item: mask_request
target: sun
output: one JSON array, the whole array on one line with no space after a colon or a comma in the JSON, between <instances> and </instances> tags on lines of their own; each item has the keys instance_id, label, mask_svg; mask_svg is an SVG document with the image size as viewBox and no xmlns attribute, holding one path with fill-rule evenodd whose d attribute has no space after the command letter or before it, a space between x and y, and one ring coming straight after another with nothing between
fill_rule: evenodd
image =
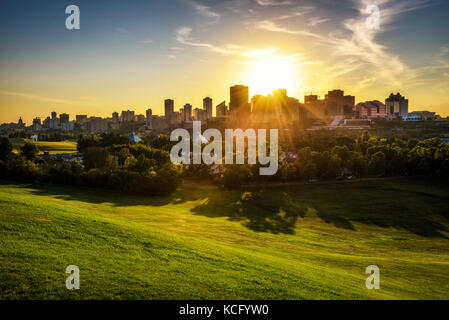
<instances>
[{"instance_id":1,"label":"sun","mask_svg":"<svg viewBox=\"0 0 449 320\"><path fill-rule=\"evenodd\" d=\"M253 61L250 63L251 67L250 71L249 82L250 89L253 94L260 94L264 95L271 94L274 89L281 88L289 90L293 90L298 82L297 79L295 67L291 60L287 57L275 56L270 56L266 57L263 57Z\"/></svg>"}]
</instances>

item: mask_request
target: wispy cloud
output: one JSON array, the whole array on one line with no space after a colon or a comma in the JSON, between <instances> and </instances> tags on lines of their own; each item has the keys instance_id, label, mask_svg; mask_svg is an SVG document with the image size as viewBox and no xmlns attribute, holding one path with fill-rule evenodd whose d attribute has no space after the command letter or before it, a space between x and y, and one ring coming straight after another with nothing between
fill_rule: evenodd
<instances>
[{"instance_id":1,"label":"wispy cloud","mask_svg":"<svg viewBox=\"0 0 449 320\"><path fill-rule=\"evenodd\" d=\"M313 27L319 24L329 21L329 19L327 18L314 17L312 18L308 21L308 25L312 27Z\"/></svg>"},{"instance_id":2,"label":"wispy cloud","mask_svg":"<svg viewBox=\"0 0 449 320\"><path fill-rule=\"evenodd\" d=\"M217 20L220 19L221 15L215 11L211 9L211 7L192 0L186 0L185 2L192 6L197 13L203 16Z\"/></svg>"},{"instance_id":3,"label":"wispy cloud","mask_svg":"<svg viewBox=\"0 0 449 320\"><path fill-rule=\"evenodd\" d=\"M150 44L154 43L154 40L150 39L146 39L142 40L138 40L137 43L144 44Z\"/></svg>"},{"instance_id":4,"label":"wispy cloud","mask_svg":"<svg viewBox=\"0 0 449 320\"><path fill-rule=\"evenodd\" d=\"M238 47L234 45L228 45L221 47L208 43L202 42L198 42L192 39L191 35L193 30L191 27L180 27L176 32L176 39L179 43L190 46L197 47L201 47L206 48L212 51L223 54L228 55L237 53L238 51L234 50Z\"/></svg>"},{"instance_id":5,"label":"wispy cloud","mask_svg":"<svg viewBox=\"0 0 449 320\"><path fill-rule=\"evenodd\" d=\"M18 97L27 99L36 100L53 103L62 104L74 105L78 103L75 101L44 96L26 93L24 92L9 91L5 90L0 90L0 95L6 95ZM82 99L85 100L87 99Z\"/></svg>"},{"instance_id":6,"label":"wispy cloud","mask_svg":"<svg viewBox=\"0 0 449 320\"><path fill-rule=\"evenodd\" d=\"M268 31L282 33L296 35L301 35L311 37L322 40L323 38L321 35L304 30L293 30L279 25L275 22L270 20L262 20L264 21L256 22L254 25L256 28Z\"/></svg>"},{"instance_id":7,"label":"wispy cloud","mask_svg":"<svg viewBox=\"0 0 449 320\"><path fill-rule=\"evenodd\" d=\"M279 6L290 5L294 3L292 1L284 0L277 1L275 0L256 0L257 4L258 4L261 6Z\"/></svg>"}]
</instances>

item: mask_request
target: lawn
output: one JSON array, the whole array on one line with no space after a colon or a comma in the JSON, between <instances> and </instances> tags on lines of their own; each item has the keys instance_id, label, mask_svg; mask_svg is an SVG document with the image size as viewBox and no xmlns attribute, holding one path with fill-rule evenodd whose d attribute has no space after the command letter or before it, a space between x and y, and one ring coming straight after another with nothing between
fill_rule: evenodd
<instances>
[{"instance_id":1,"label":"lawn","mask_svg":"<svg viewBox=\"0 0 449 320\"><path fill-rule=\"evenodd\" d=\"M449 299L449 212L448 208L449 194L448 186L422 181L397 179L336 184L310 185L269 188L249 188L237 191L222 191L210 185L186 182L175 195L164 197L128 197L117 193L51 185L21 185L4 183L0 185L0 299ZM81 276L81 289L70 291L65 288L65 268L69 265L79 265ZM373 264L380 268L380 290L367 290L365 268Z\"/></svg>"},{"instance_id":2,"label":"lawn","mask_svg":"<svg viewBox=\"0 0 449 320\"><path fill-rule=\"evenodd\" d=\"M47 150L50 154L77 153L77 141L62 141L58 142L42 141L35 141L28 139L14 138L16 139L10 139L11 143L13 144L14 152L18 152L23 145L27 142L34 143L38 148L42 155Z\"/></svg>"}]
</instances>

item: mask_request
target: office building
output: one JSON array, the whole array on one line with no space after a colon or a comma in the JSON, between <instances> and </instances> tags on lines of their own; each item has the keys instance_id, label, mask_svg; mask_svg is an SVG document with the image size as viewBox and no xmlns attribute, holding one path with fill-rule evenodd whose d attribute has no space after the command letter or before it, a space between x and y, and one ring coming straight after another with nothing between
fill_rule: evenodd
<instances>
[{"instance_id":1,"label":"office building","mask_svg":"<svg viewBox=\"0 0 449 320\"><path fill-rule=\"evenodd\" d=\"M69 114L63 113L64 114L60 114L60 124L67 123L69 122Z\"/></svg>"},{"instance_id":2,"label":"office building","mask_svg":"<svg viewBox=\"0 0 449 320\"><path fill-rule=\"evenodd\" d=\"M205 110L206 111L207 119L211 119L212 118L213 110L213 102L211 98L209 97L207 97L203 99L203 110Z\"/></svg>"},{"instance_id":3,"label":"office building","mask_svg":"<svg viewBox=\"0 0 449 320\"><path fill-rule=\"evenodd\" d=\"M408 99L405 99L405 97L400 95L398 92L395 96L392 92L390 95L385 101L386 108L387 114L392 115L403 117L408 115Z\"/></svg>"},{"instance_id":4,"label":"office building","mask_svg":"<svg viewBox=\"0 0 449 320\"><path fill-rule=\"evenodd\" d=\"M182 120L187 121L191 121L192 119L192 106L190 104L186 104L185 106L184 104L184 119Z\"/></svg>"},{"instance_id":5,"label":"office building","mask_svg":"<svg viewBox=\"0 0 449 320\"><path fill-rule=\"evenodd\" d=\"M128 110L126 111L122 111L121 114L121 122L131 122L135 121L135 112L133 111Z\"/></svg>"},{"instance_id":6,"label":"office building","mask_svg":"<svg viewBox=\"0 0 449 320\"><path fill-rule=\"evenodd\" d=\"M226 117L228 114L228 109L226 105L225 100L218 105L216 107L216 117Z\"/></svg>"},{"instance_id":7,"label":"office building","mask_svg":"<svg viewBox=\"0 0 449 320\"><path fill-rule=\"evenodd\" d=\"M118 123L119 121L119 116L118 112L113 112L112 115L112 120L114 123Z\"/></svg>"},{"instance_id":8,"label":"office building","mask_svg":"<svg viewBox=\"0 0 449 320\"><path fill-rule=\"evenodd\" d=\"M76 115L76 122L79 126L80 125L84 124L87 120L87 115Z\"/></svg>"},{"instance_id":9,"label":"office building","mask_svg":"<svg viewBox=\"0 0 449 320\"><path fill-rule=\"evenodd\" d=\"M247 86L239 85L234 86L230 87L230 100L229 109L232 121L246 122L251 112L251 107L249 103L249 89Z\"/></svg>"},{"instance_id":10,"label":"office building","mask_svg":"<svg viewBox=\"0 0 449 320\"><path fill-rule=\"evenodd\" d=\"M152 109L147 109L146 112L146 125L147 129L152 130Z\"/></svg>"}]
</instances>

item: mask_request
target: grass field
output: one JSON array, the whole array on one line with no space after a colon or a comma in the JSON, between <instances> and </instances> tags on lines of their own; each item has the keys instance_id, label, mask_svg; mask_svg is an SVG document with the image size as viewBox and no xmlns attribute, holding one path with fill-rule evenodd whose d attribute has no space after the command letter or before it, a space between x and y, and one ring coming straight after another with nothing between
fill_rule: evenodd
<instances>
[{"instance_id":1,"label":"grass field","mask_svg":"<svg viewBox=\"0 0 449 320\"><path fill-rule=\"evenodd\" d=\"M42 155L47 150L50 154L77 153L77 141L62 141L58 142L40 141L35 141L28 139L15 138L10 140L13 145L14 151L17 153L20 149L26 142L30 142L35 144L38 148Z\"/></svg>"},{"instance_id":2,"label":"grass field","mask_svg":"<svg viewBox=\"0 0 449 320\"><path fill-rule=\"evenodd\" d=\"M213 186L185 183L177 194L169 197L146 198L128 197L115 193L59 186L0 184L0 299L295 299L449 299L449 212L448 208L449 190L446 185L437 185L419 181L401 179L320 185L310 185L229 191L217 190ZM81 289L70 291L65 288L65 268L69 265L79 265L81 276ZM365 268L373 264L380 267L380 290L367 290Z\"/></svg>"}]
</instances>

